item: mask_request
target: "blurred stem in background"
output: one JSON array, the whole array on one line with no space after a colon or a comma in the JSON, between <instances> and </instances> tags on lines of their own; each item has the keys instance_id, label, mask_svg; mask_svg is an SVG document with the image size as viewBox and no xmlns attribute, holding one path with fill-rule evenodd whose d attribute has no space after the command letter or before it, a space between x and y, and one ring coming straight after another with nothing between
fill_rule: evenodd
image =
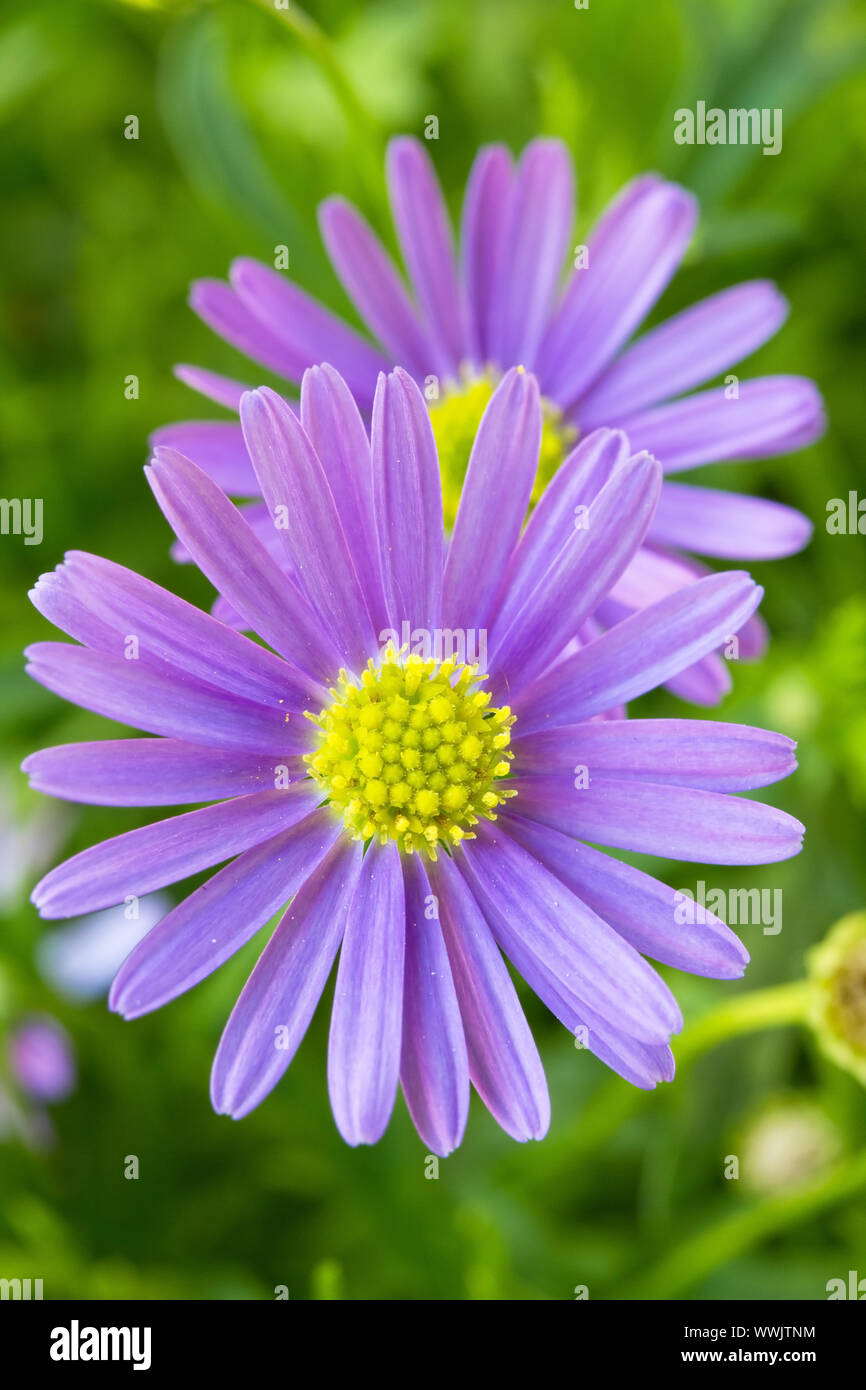
<instances>
[{"instance_id":1,"label":"blurred stem in background","mask_svg":"<svg viewBox=\"0 0 866 1390\"><path fill-rule=\"evenodd\" d=\"M712 1049L735 1038L769 1028L803 1024L811 1029L819 1047L832 1061L866 1085L866 911L845 915L807 955L807 975L799 981L741 993L696 1020L674 1044L679 1080L688 1066ZM618 1082L609 1082L586 1104L566 1142L571 1155L606 1143L626 1119L643 1105L651 1092L624 1087Z\"/></svg>"},{"instance_id":2,"label":"blurred stem in background","mask_svg":"<svg viewBox=\"0 0 866 1390\"><path fill-rule=\"evenodd\" d=\"M377 209L381 202L382 162L384 146L384 137L373 115L366 107L341 63L333 43L323 29L293 0L289 0L285 8L277 8L272 0L253 0L262 8L289 28L325 76L357 137L356 146L359 152L359 168L370 209Z\"/></svg>"},{"instance_id":3,"label":"blurred stem in background","mask_svg":"<svg viewBox=\"0 0 866 1390\"><path fill-rule=\"evenodd\" d=\"M622 1298L662 1300L679 1297L719 1268L768 1238L814 1216L862 1190L866 1185L866 1150L861 1150L812 1181L803 1184L795 1190L752 1205L705 1227L694 1236L677 1245L635 1281L620 1292Z\"/></svg>"},{"instance_id":4,"label":"blurred stem in background","mask_svg":"<svg viewBox=\"0 0 866 1390\"><path fill-rule=\"evenodd\" d=\"M824 1054L862 1082L866 1081L864 1022L866 1015L866 912L855 912L841 919L807 955L808 975L795 982L743 993L696 1019L676 1045L679 1085L691 1064L726 1042L765 1029L794 1025L808 1026ZM628 1299L667 1299L679 1296L762 1241L818 1214L866 1187L866 1150L862 1149L788 1191L775 1194L708 1225L673 1248L617 1294ZM543 1179L567 1181L566 1165L572 1171L576 1156L607 1147L619 1129L646 1103L650 1093L609 1082L586 1104L573 1129L555 1151L567 1159L558 1173L546 1166Z\"/></svg>"},{"instance_id":5,"label":"blurred stem in background","mask_svg":"<svg viewBox=\"0 0 866 1390\"><path fill-rule=\"evenodd\" d=\"M767 1028L806 1022L812 991L809 980L802 980L761 990L745 992L697 1019L674 1044L677 1062L677 1080L681 1080L686 1067L711 1049L737 1037ZM631 1116L646 1105L650 1097L658 1093L625 1086L618 1079L607 1082L584 1106L563 1144L570 1165L576 1155L604 1145Z\"/></svg>"},{"instance_id":6,"label":"blurred stem in background","mask_svg":"<svg viewBox=\"0 0 866 1390\"><path fill-rule=\"evenodd\" d=\"M678 1071L710 1049L731 1039L766 1028L791 1024L804 1023L807 1019L812 986L806 978L795 982L741 994L696 1020L675 1043Z\"/></svg>"}]
</instances>

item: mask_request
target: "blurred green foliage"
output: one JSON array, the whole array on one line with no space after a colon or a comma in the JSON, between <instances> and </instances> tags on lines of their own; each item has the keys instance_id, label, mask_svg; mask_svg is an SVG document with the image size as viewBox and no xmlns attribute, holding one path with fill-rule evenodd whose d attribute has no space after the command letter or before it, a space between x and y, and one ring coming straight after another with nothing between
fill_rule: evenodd
<instances>
[{"instance_id":1,"label":"blurred green foliage","mask_svg":"<svg viewBox=\"0 0 866 1390\"><path fill-rule=\"evenodd\" d=\"M706 470L706 482L753 490L798 506L815 519L815 541L801 557L756 567L774 640L762 665L739 669L723 717L780 728L801 739L801 772L772 796L808 824L806 851L796 862L748 871L653 866L673 884L783 888L785 925L778 935L743 929L754 960L745 986L675 978L688 1022L738 990L798 978L805 949L841 914L866 903L863 813L866 798L863 537L827 535L826 501L865 487L863 449L866 162L865 15L853 2L789 0L592 0L584 11L563 0L321 1L304 16L265 5L5 0L0 21L0 135L4 149L4 212L0 225L2 495L44 498L43 544L0 537L5 791L26 823L38 808L15 769L30 747L112 734L106 722L66 706L24 678L19 649L49 631L25 600L29 584L73 546L105 554L206 605L206 582L168 560L169 533L140 474L149 430L171 419L214 413L171 377L172 363L191 360L247 378L250 371L184 307L191 278L223 274L235 253L272 260L274 245L289 244L293 278L346 311L315 234L315 203L334 190L355 199L390 239L380 162L386 138L438 114L441 134L432 152L454 211L476 145L499 138L518 148L539 131L564 137L579 167L579 232L625 179L649 167L682 181L701 195L703 214L697 241L654 318L740 279L771 275L791 301L791 320L748 369L811 374L827 397L830 433L804 455ZM209 981L156 1016L126 1025L99 1003L74 1008L54 1001L32 964L40 925L25 898L33 876L26 864L0 939L5 1018L28 1006L56 1011L76 1040L82 1073L78 1093L55 1112L57 1146L39 1155L13 1143L0 1147L0 1275L43 1277L47 1297L268 1298L283 1284L294 1298L569 1299L580 1284L594 1297L650 1296L823 1298L826 1280L864 1265L866 1210L857 1188L773 1204L722 1174L747 1122L785 1094L807 1095L830 1120L851 1164L866 1143L863 1092L792 1027L738 1039L694 1063L676 1084L645 1098L608 1074L528 996L526 1002L550 1076L554 1121L544 1145L514 1146L474 1102L466 1142L431 1181L401 1100L386 1138L373 1150L350 1151L334 1131L325 1090L326 1006L276 1094L239 1125L212 1115L206 1080L220 1028L263 937ZM697 102L784 108L783 153L766 159L756 147L679 147L672 140L673 110ZM67 808L66 852L149 819L136 813ZM663 693L644 700L642 713L682 713ZM128 1154L140 1157L139 1181L122 1176ZM139 376L140 399L125 399L124 378ZM124 139L124 118L138 116L139 139Z\"/></svg>"}]
</instances>

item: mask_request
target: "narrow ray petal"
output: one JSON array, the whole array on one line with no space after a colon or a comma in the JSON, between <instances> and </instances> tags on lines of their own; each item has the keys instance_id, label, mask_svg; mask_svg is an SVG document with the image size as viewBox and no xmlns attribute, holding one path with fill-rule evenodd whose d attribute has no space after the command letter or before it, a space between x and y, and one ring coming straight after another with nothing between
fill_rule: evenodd
<instances>
[{"instance_id":1,"label":"narrow ray petal","mask_svg":"<svg viewBox=\"0 0 866 1390\"><path fill-rule=\"evenodd\" d=\"M127 957L114 980L109 998L110 1007L129 1020L157 1009L199 983L233 955L295 894L333 845L339 833L339 824L326 809L309 815L297 825L246 851L216 874L163 918Z\"/></svg>"},{"instance_id":2,"label":"narrow ray petal","mask_svg":"<svg viewBox=\"0 0 866 1390\"><path fill-rule=\"evenodd\" d=\"M393 842L383 846L373 841L364 858L356 891L347 916L334 992L328 1050L328 1088L336 1124L347 1144L376 1143L386 1128L395 1101L399 1078L402 1026L405 930L405 898L399 851Z\"/></svg>"},{"instance_id":3,"label":"narrow ray petal","mask_svg":"<svg viewBox=\"0 0 866 1390\"><path fill-rule=\"evenodd\" d=\"M285 779L287 783L306 777L306 765L294 757L282 762L272 754L251 754L240 750L196 745L169 738L138 738L62 745L37 751L23 761L21 770L29 775L31 788L53 796L88 804L126 806L180 805L222 799L275 787L276 778Z\"/></svg>"},{"instance_id":4,"label":"narrow ray petal","mask_svg":"<svg viewBox=\"0 0 866 1390\"><path fill-rule=\"evenodd\" d=\"M457 278L450 222L432 162L422 144L413 137L394 138L389 144L386 157L386 173L392 212L403 259L424 318L429 339L435 343L442 372L455 375L466 355L465 313Z\"/></svg>"},{"instance_id":5,"label":"narrow ray petal","mask_svg":"<svg viewBox=\"0 0 866 1390\"><path fill-rule=\"evenodd\" d=\"M453 862L443 855L430 869L430 881L437 898L439 914L464 1025L471 1080L485 1105L506 1133L518 1141L543 1138L550 1123L550 1102L542 1063L505 964L472 892Z\"/></svg>"},{"instance_id":6,"label":"narrow ray petal","mask_svg":"<svg viewBox=\"0 0 866 1390\"><path fill-rule=\"evenodd\" d=\"M309 682L312 695L320 694L339 666L340 652L292 580L283 573L252 532L245 519L205 474L187 459L173 451L158 450L146 473L159 505L177 535L199 567L249 627L301 671L315 678Z\"/></svg>"},{"instance_id":7,"label":"narrow ray petal","mask_svg":"<svg viewBox=\"0 0 866 1390\"><path fill-rule=\"evenodd\" d=\"M242 398L241 420L245 438L261 488L290 565L310 603L339 646L344 662L361 666L378 648L362 589L324 468L297 418L287 409L279 396L265 387Z\"/></svg>"},{"instance_id":8,"label":"narrow ray petal","mask_svg":"<svg viewBox=\"0 0 866 1390\"><path fill-rule=\"evenodd\" d=\"M430 632L438 626L441 609L443 554L443 513L438 458L428 411L420 391L408 375L399 368L391 375L380 378L373 410L372 433L373 490L385 598L391 625L398 631L404 621Z\"/></svg>"},{"instance_id":9,"label":"narrow ray petal","mask_svg":"<svg viewBox=\"0 0 866 1390\"><path fill-rule=\"evenodd\" d=\"M823 400L811 380L790 375L759 378L741 383L736 398L724 387L710 390L615 421L628 433L633 449L646 449L660 459L667 474L716 461L754 459L800 449L815 441L824 430Z\"/></svg>"},{"instance_id":10,"label":"narrow ray petal","mask_svg":"<svg viewBox=\"0 0 866 1390\"><path fill-rule=\"evenodd\" d=\"M400 1071L401 1084L414 1124L423 1142L437 1155L445 1156L459 1146L467 1123L469 1100L469 1064L459 1004L432 887L418 855L405 858L403 868L406 897L406 935L402 1043Z\"/></svg>"},{"instance_id":11,"label":"narrow ray petal","mask_svg":"<svg viewBox=\"0 0 866 1390\"><path fill-rule=\"evenodd\" d=\"M314 364L325 361L333 363L362 407L368 410L372 403L373 389L378 372L387 368L387 360L355 331L277 271L251 258L239 258L233 262L230 273L232 286L242 302L284 346L293 367L289 374L293 380L300 381L305 370Z\"/></svg>"},{"instance_id":12,"label":"narrow ray petal","mask_svg":"<svg viewBox=\"0 0 866 1390\"><path fill-rule=\"evenodd\" d=\"M356 209L340 198L328 198L319 208L320 228L329 256L346 291L361 317L384 348L392 364L402 363L407 370L420 379L435 368L434 349L423 329L397 270L378 239Z\"/></svg>"},{"instance_id":13,"label":"narrow ray petal","mask_svg":"<svg viewBox=\"0 0 866 1390\"><path fill-rule=\"evenodd\" d=\"M505 954L529 952L555 980L559 989L574 1000L576 1009L584 1006L640 1041L663 1044L682 1023L674 997L652 967L560 881L505 833L501 826L479 825L477 841L467 841L460 850L459 865Z\"/></svg>"},{"instance_id":14,"label":"narrow ray petal","mask_svg":"<svg viewBox=\"0 0 866 1390\"><path fill-rule=\"evenodd\" d=\"M481 149L475 159L466 185L461 222L461 249L462 273L469 309L469 326L471 353L476 364L482 366L491 357L490 334L504 242L505 220L512 175L511 155L503 145L492 145Z\"/></svg>"},{"instance_id":15,"label":"narrow ray petal","mask_svg":"<svg viewBox=\"0 0 866 1390\"><path fill-rule=\"evenodd\" d=\"M490 355L502 365L519 364L533 369L565 258L574 215L574 179L571 158L562 141L538 138L527 146L519 162L509 190L490 333Z\"/></svg>"},{"instance_id":16,"label":"narrow ray petal","mask_svg":"<svg viewBox=\"0 0 866 1390\"><path fill-rule=\"evenodd\" d=\"M243 990L225 1028L214 1061L211 1078L211 1098L215 1110L239 1120L262 1102L284 1074L303 1038L322 993L341 941L361 868L361 845L341 839L305 882L278 925Z\"/></svg>"},{"instance_id":17,"label":"narrow ray petal","mask_svg":"<svg viewBox=\"0 0 866 1390\"><path fill-rule=\"evenodd\" d=\"M314 810L318 799L308 783L299 783L283 790L268 790L178 815L106 840L72 857L47 874L33 891L32 899L43 917L67 917L119 904L129 895L140 896L215 865L289 828Z\"/></svg>"},{"instance_id":18,"label":"narrow ray petal","mask_svg":"<svg viewBox=\"0 0 866 1390\"><path fill-rule=\"evenodd\" d=\"M446 562L443 583L443 611L446 623L466 628L485 628L525 516L537 469L542 427L542 412L535 378L513 368L498 386L482 418L470 458ZM485 535L486 544L478 545L479 535Z\"/></svg>"},{"instance_id":19,"label":"narrow ray petal","mask_svg":"<svg viewBox=\"0 0 866 1390\"><path fill-rule=\"evenodd\" d=\"M591 429L667 399L676 397L706 382L747 357L777 331L787 316L788 304L770 281L754 281L728 288L689 307L637 340L598 380L578 406L582 429Z\"/></svg>"},{"instance_id":20,"label":"narrow ray petal","mask_svg":"<svg viewBox=\"0 0 866 1390\"><path fill-rule=\"evenodd\" d=\"M688 787L598 777L582 790L565 791L561 778L541 776L526 778L518 776L513 779L521 814L584 840L641 853L701 863L732 864L760 864L781 861L800 852L804 828L798 820L774 807L744 798Z\"/></svg>"},{"instance_id":21,"label":"narrow ray petal","mask_svg":"<svg viewBox=\"0 0 866 1390\"><path fill-rule=\"evenodd\" d=\"M738 631L760 602L763 592L746 574L734 571L707 577L618 624L588 646L559 663L530 687L517 704L521 733L562 724L570 724L633 699L687 668L722 644L728 636Z\"/></svg>"},{"instance_id":22,"label":"narrow ray petal","mask_svg":"<svg viewBox=\"0 0 866 1390\"><path fill-rule=\"evenodd\" d=\"M647 314L676 270L692 235L696 219L696 201L687 191L650 174L631 181L607 210L589 238L586 265L576 269L543 341L537 367L543 391L567 409L576 403ZM635 449L647 446L631 440Z\"/></svg>"},{"instance_id":23,"label":"narrow ray petal","mask_svg":"<svg viewBox=\"0 0 866 1390\"><path fill-rule=\"evenodd\" d=\"M628 565L646 533L661 487L661 470L656 461L646 456L629 460L613 476L590 505L585 525L573 531L564 545L537 576L537 582L520 610L515 612L509 599L503 603L490 636L490 663L500 673L498 682L511 700L558 657Z\"/></svg>"},{"instance_id":24,"label":"narrow ray petal","mask_svg":"<svg viewBox=\"0 0 866 1390\"><path fill-rule=\"evenodd\" d=\"M681 909L681 894L647 874L549 827L516 815L508 815L507 831L639 952L668 965L695 974L725 979L741 977L750 956L734 933L715 914L704 908L701 916L691 920Z\"/></svg>"},{"instance_id":25,"label":"narrow ray petal","mask_svg":"<svg viewBox=\"0 0 866 1390\"><path fill-rule=\"evenodd\" d=\"M521 776L560 776L573 783L576 764L586 768L589 776L617 777L727 792L753 790L788 777L796 768L795 743L782 735L749 726L694 719L627 719L577 723L521 736L519 726L512 744Z\"/></svg>"},{"instance_id":26,"label":"narrow ray petal","mask_svg":"<svg viewBox=\"0 0 866 1390\"><path fill-rule=\"evenodd\" d=\"M813 530L812 522L800 512L780 503L762 498L697 487L666 481L648 534L653 542L693 551L699 554L726 559L757 560L784 558L801 550L808 544Z\"/></svg>"}]
</instances>

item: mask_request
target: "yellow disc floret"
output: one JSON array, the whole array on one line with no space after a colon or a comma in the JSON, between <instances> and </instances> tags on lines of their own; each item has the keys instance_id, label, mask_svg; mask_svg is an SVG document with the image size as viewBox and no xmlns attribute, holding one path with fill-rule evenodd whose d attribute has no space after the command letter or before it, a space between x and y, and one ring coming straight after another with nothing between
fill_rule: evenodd
<instances>
[{"instance_id":1,"label":"yellow disc floret","mask_svg":"<svg viewBox=\"0 0 866 1390\"><path fill-rule=\"evenodd\" d=\"M337 686L330 690L334 701L317 716L308 715L317 728L317 748L305 758L312 775L354 839L394 840L405 853L423 849L435 860L438 846L454 846L465 838L474 838L473 828L481 818L496 820L496 807L516 793L501 784L510 772L510 729L515 720L508 707L490 708L490 694L478 688L485 679L475 667L410 655L402 658L391 648L377 667L371 660L357 682L341 671Z\"/></svg>"},{"instance_id":2,"label":"yellow disc floret","mask_svg":"<svg viewBox=\"0 0 866 1390\"><path fill-rule=\"evenodd\" d=\"M479 376L466 376L459 382L446 384L441 397L430 403L430 416L440 461L445 525L450 528L454 522L471 451L480 421L499 379L490 372ZM543 418L540 457L532 499L534 504L577 440L578 430L567 421L558 407L543 396L542 401Z\"/></svg>"}]
</instances>

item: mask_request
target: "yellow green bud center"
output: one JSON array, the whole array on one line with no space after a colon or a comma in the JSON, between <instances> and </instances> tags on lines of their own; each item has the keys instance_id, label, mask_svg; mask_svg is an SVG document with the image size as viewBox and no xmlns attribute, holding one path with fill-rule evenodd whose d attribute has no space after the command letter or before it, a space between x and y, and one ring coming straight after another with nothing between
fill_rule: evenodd
<instances>
[{"instance_id":1,"label":"yellow green bud center","mask_svg":"<svg viewBox=\"0 0 866 1390\"><path fill-rule=\"evenodd\" d=\"M430 415L440 461L445 525L450 529L453 525L472 448L482 416L497 385L497 377L491 373L475 377L467 377L457 383L447 383L440 398L430 403ZM532 499L533 504L557 470L576 441L578 433L553 403L542 397L543 423L539 463Z\"/></svg>"},{"instance_id":2,"label":"yellow green bud center","mask_svg":"<svg viewBox=\"0 0 866 1390\"><path fill-rule=\"evenodd\" d=\"M850 950L832 981L831 990L831 1011L839 1033L847 1040L852 1047L866 1055L866 941L860 941Z\"/></svg>"},{"instance_id":3,"label":"yellow green bud center","mask_svg":"<svg viewBox=\"0 0 866 1390\"><path fill-rule=\"evenodd\" d=\"M809 954L809 1018L821 1047L836 1063L850 1072L866 1086L866 912L859 911L842 918Z\"/></svg>"},{"instance_id":4,"label":"yellow green bud center","mask_svg":"<svg viewBox=\"0 0 866 1390\"><path fill-rule=\"evenodd\" d=\"M407 655L404 660L391 648L378 666L370 661L357 682L342 670L337 686L331 689L332 703L311 719L317 730L317 748L305 757L311 774L354 839L393 841L407 854L422 849L435 860L438 846L454 846L465 838L474 838L473 828L482 818L495 821L497 807L515 792L502 785L510 772L510 729L515 720L508 707L490 708L490 693L478 688L487 677L478 674L477 667Z\"/></svg>"}]
</instances>

